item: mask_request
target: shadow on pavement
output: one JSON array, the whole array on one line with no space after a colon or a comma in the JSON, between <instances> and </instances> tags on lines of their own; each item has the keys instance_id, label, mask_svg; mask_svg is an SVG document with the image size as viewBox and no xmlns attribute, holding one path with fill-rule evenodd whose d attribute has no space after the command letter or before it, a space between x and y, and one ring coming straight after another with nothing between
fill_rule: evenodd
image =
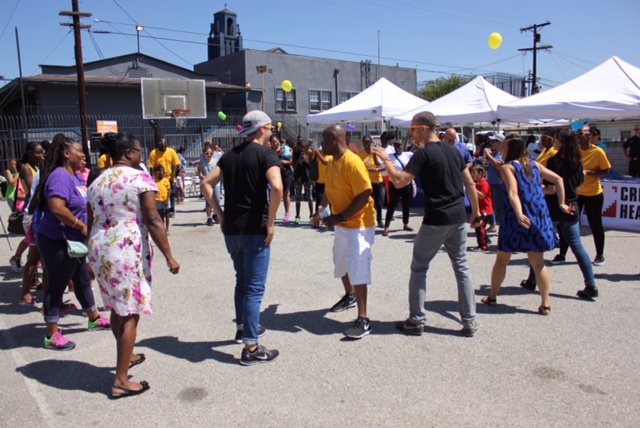
<instances>
[{"instance_id":1,"label":"shadow on pavement","mask_svg":"<svg viewBox=\"0 0 640 428\"><path fill-rule=\"evenodd\" d=\"M160 353L191 362L202 362L209 359L213 359L219 362L229 364L238 364L235 355L218 351L213 348L232 345L237 345L234 341L230 340L214 342L186 342L180 341L176 336L163 336L161 337L149 338L136 343L136 347L146 347L154 350ZM237 350L238 356L241 351Z\"/></svg>"},{"instance_id":2,"label":"shadow on pavement","mask_svg":"<svg viewBox=\"0 0 640 428\"><path fill-rule=\"evenodd\" d=\"M112 368L98 367L92 365L84 362L72 360L43 360L31 363L21 367L16 368L16 372L20 373L24 376L35 380L42 384L58 389L84 391L90 393L100 393L109 396L113 378Z\"/></svg>"}]
</instances>

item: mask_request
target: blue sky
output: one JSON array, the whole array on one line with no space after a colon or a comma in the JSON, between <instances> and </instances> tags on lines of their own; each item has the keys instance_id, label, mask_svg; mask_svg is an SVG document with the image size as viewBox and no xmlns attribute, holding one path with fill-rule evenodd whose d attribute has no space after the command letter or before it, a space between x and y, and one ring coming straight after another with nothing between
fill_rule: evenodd
<instances>
[{"instance_id":1,"label":"blue sky","mask_svg":"<svg viewBox=\"0 0 640 428\"><path fill-rule=\"evenodd\" d=\"M220 2L199 0L80 0L80 11L94 13L92 18L83 19L83 23L92 25L92 31L108 31L112 34L93 34L83 31L83 54L85 62L136 52L135 24L146 26L141 38L141 52L192 70L195 63L206 61L206 40L213 14L226 7L237 14L245 49L265 50L278 46L293 54L355 61L370 60L377 65L379 47L381 64L417 68L418 83L450 74L487 74L496 72L526 75L532 67L532 53L524 55L516 49L532 47L532 32L521 33L520 28L548 21L552 24L541 29L542 44L554 46L551 51L538 53L538 73L543 91L578 76L615 55L640 68L640 0L585 1L547 0L525 1L504 0L439 2L424 0L250 0ZM27 76L40 73L39 64L71 65L75 64L73 34L59 23L69 19L57 15L62 10L71 10L71 0L1 0L0 9L0 74L8 80L19 76L14 27L19 27L23 74ZM493 31L503 36L503 45L494 52L486 42Z\"/></svg>"}]
</instances>

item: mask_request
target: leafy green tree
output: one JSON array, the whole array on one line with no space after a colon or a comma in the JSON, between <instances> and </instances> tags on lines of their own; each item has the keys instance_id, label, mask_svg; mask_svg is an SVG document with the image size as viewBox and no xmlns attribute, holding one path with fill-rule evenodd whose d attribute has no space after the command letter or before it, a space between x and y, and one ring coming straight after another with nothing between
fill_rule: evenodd
<instances>
[{"instance_id":1,"label":"leafy green tree","mask_svg":"<svg viewBox=\"0 0 640 428\"><path fill-rule=\"evenodd\" d=\"M426 82L426 87L418 91L418 96L428 101L432 101L441 97L463 86L475 78L475 76L466 76L452 75L448 78L442 77L432 80Z\"/></svg>"}]
</instances>

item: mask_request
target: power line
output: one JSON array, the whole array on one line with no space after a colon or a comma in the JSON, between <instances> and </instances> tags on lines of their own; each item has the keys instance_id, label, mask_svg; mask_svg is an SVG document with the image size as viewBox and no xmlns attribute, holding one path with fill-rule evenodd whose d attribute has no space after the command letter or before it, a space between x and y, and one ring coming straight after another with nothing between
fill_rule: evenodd
<instances>
[{"instance_id":1,"label":"power line","mask_svg":"<svg viewBox=\"0 0 640 428\"><path fill-rule=\"evenodd\" d=\"M0 35L0 40L1 40L7 28L10 23L13 16L21 0L17 0L15 5Z\"/></svg>"}]
</instances>

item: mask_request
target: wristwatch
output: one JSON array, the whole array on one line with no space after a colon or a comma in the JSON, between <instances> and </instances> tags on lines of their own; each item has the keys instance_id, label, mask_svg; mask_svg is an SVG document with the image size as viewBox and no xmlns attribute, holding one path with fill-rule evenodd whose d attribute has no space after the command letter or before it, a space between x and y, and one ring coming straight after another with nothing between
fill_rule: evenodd
<instances>
[{"instance_id":1,"label":"wristwatch","mask_svg":"<svg viewBox=\"0 0 640 428\"><path fill-rule=\"evenodd\" d=\"M384 161L391 161L390 157L386 156L388 157L384 158Z\"/></svg>"},{"instance_id":2,"label":"wristwatch","mask_svg":"<svg viewBox=\"0 0 640 428\"><path fill-rule=\"evenodd\" d=\"M338 219L340 223L342 223L346 221L347 220L342 213L338 214L336 216Z\"/></svg>"}]
</instances>

